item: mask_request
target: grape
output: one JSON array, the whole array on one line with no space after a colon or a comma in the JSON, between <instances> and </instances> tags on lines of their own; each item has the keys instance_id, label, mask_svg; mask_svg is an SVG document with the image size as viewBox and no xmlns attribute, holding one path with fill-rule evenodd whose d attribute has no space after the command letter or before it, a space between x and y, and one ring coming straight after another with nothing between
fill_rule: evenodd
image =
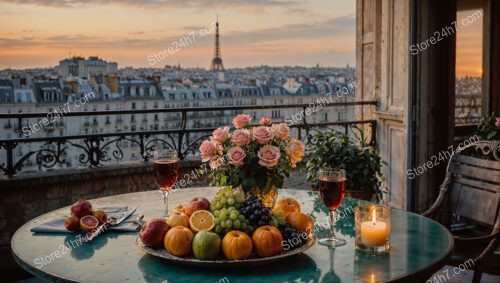
<instances>
[{"instance_id":1,"label":"grape","mask_svg":"<svg viewBox=\"0 0 500 283\"><path fill-rule=\"evenodd\" d=\"M234 198L229 198L228 197L227 202L229 205L234 205L235 201Z\"/></svg>"},{"instance_id":2,"label":"grape","mask_svg":"<svg viewBox=\"0 0 500 283\"><path fill-rule=\"evenodd\" d=\"M241 222L245 221L245 219L244 215L240 215L242 214L238 215L238 220L242 221Z\"/></svg>"},{"instance_id":3,"label":"grape","mask_svg":"<svg viewBox=\"0 0 500 283\"><path fill-rule=\"evenodd\" d=\"M220 210L215 210L213 214L214 214L215 217L219 217L220 213Z\"/></svg>"},{"instance_id":4,"label":"grape","mask_svg":"<svg viewBox=\"0 0 500 283\"><path fill-rule=\"evenodd\" d=\"M241 229L246 230L247 228L247 224L246 223L242 223L241 225Z\"/></svg>"},{"instance_id":5,"label":"grape","mask_svg":"<svg viewBox=\"0 0 500 283\"><path fill-rule=\"evenodd\" d=\"M238 229L241 227L241 223L240 220L236 219L238 220L234 220L233 225L234 228Z\"/></svg>"},{"instance_id":6,"label":"grape","mask_svg":"<svg viewBox=\"0 0 500 283\"><path fill-rule=\"evenodd\" d=\"M218 218L216 218L215 223L217 225L221 223L222 219Z\"/></svg>"},{"instance_id":7,"label":"grape","mask_svg":"<svg viewBox=\"0 0 500 283\"><path fill-rule=\"evenodd\" d=\"M239 219L238 218L238 213L231 213L230 215L230 219L233 220Z\"/></svg>"},{"instance_id":8,"label":"grape","mask_svg":"<svg viewBox=\"0 0 500 283\"><path fill-rule=\"evenodd\" d=\"M223 208L222 207L221 212L222 214L226 214L227 215L229 211L227 210L229 209Z\"/></svg>"},{"instance_id":9,"label":"grape","mask_svg":"<svg viewBox=\"0 0 500 283\"><path fill-rule=\"evenodd\" d=\"M221 197L220 202L222 204L226 204L227 202L227 198L225 197Z\"/></svg>"},{"instance_id":10,"label":"grape","mask_svg":"<svg viewBox=\"0 0 500 283\"><path fill-rule=\"evenodd\" d=\"M227 214L221 214L219 217L220 220L225 221L227 218Z\"/></svg>"},{"instance_id":11,"label":"grape","mask_svg":"<svg viewBox=\"0 0 500 283\"><path fill-rule=\"evenodd\" d=\"M228 219L227 221L226 219L225 225L227 228L231 228L232 226L232 220Z\"/></svg>"},{"instance_id":12,"label":"grape","mask_svg":"<svg viewBox=\"0 0 500 283\"><path fill-rule=\"evenodd\" d=\"M231 212L235 210L236 210L234 206L230 206L228 209L229 212Z\"/></svg>"},{"instance_id":13,"label":"grape","mask_svg":"<svg viewBox=\"0 0 500 283\"><path fill-rule=\"evenodd\" d=\"M225 228L226 227L226 223L227 222L224 221L220 222L220 226L221 228Z\"/></svg>"},{"instance_id":14,"label":"grape","mask_svg":"<svg viewBox=\"0 0 500 283\"><path fill-rule=\"evenodd\" d=\"M222 232L222 228L221 225L217 225L215 228L215 232L217 233L221 233Z\"/></svg>"}]
</instances>

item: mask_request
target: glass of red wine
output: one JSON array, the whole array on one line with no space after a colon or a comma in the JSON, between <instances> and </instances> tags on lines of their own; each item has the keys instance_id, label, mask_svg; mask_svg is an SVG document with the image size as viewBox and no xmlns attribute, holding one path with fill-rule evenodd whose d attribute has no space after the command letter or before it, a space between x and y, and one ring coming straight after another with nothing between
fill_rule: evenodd
<instances>
[{"instance_id":1,"label":"glass of red wine","mask_svg":"<svg viewBox=\"0 0 500 283\"><path fill-rule=\"evenodd\" d=\"M171 188L178 178L178 158L177 151L173 149L162 149L160 150L155 150L153 153L153 158L156 181L160 189L163 194L163 198L165 206L165 211L168 216L168 195Z\"/></svg>"},{"instance_id":2,"label":"glass of red wine","mask_svg":"<svg viewBox=\"0 0 500 283\"><path fill-rule=\"evenodd\" d=\"M318 188L323 202L329 210L330 226L330 236L319 240L318 243L322 245L333 247L341 246L346 244L345 240L337 238L334 233L335 215L336 210L341 204L343 200L345 192L346 173L344 169L336 169L326 168L320 170L318 174Z\"/></svg>"}]
</instances>

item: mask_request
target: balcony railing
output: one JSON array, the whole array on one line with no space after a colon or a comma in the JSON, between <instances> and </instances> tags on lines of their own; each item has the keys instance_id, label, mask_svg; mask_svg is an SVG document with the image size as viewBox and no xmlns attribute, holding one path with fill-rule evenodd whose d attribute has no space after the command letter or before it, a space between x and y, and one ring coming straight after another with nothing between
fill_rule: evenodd
<instances>
[{"instance_id":1,"label":"balcony railing","mask_svg":"<svg viewBox=\"0 0 500 283\"><path fill-rule=\"evenodd\" d=\"M62 136L0 140L0 156L5 156L7 160L0 160L0 169L8 176L12 176L21 171L22 167L28 164L27 160L34 155L36 165L45 168L50 168L70 164L72 160L66 161L69 150L77 150L79 164L94 167L103 166L109 161L123 161L124 155L122 142L128 141L132 146L137 147L141 158L145 161L151 160L154 149L159 147L176 149L181 160L190 155L197 155L200 143L209 137L215 127L207 127L187 128L188 113L212 112L225 113L229 112L242 113L248 110L283 109L295 109L299 113L307 113L311 110L306 111L310 105L306 104L294 104L292 105L238 106L217 107L152 109L111 111L75 112L65 113L67 117L77 116L128 115L154 113L180 113L179 126L173 129L141 131L104 133L98 134L85 134ZM334 122L309 123L306 114L302 114L299 122L290 125L299 139L306 141L310 136L310 131L325 129L343 129L344 133L355 135L369 144L376 145L376 120L361 120ZM18 119L18 125L22 125L22 119L46 117L48 113L24 113L22 114L0 114L0 119ZM14 151L19 144L32 144L31 148L35 148L36 143L44 145L38 150L33 150L14 160ZM322 106L327 107L377 105L377 101L363 101L357 102L330 103Z\"/></svg>"}]
</instances>

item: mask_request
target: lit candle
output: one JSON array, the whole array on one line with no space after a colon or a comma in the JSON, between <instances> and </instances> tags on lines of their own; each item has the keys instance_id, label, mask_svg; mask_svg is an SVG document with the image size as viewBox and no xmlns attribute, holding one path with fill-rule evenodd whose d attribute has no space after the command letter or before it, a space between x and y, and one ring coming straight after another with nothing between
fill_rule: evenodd
<instances>
[{"instance_id":1,"label":"lit candle","mask_svg":"<svg viewBox=\"0 0 500 283\"><path fill-rule=\"evenodd\" d=\"M372 212L372 221L366 221L361 223L360 228L361 243L371 246L380 246L385 244L389 235L389 230L387 224L384 222L376 219L376 213L375 208Z\"/></svg>"}]
</instances>

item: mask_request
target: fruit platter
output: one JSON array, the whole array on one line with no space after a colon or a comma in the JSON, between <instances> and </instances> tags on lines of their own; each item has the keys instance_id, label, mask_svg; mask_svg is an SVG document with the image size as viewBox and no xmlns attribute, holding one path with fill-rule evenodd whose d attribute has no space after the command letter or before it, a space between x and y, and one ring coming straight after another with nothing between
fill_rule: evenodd
<instances>
[{"instance_id":1,"label":"fruit platter","mask_svg":"<svg viewBox=\"0 0 500 283\"><path fill-rule=\"evenodd\" d=\"M245 197L241 188L223 187L217 194L214 199L210 201L203 197L196 197L186 204L179 204L172 211L166 219L154 218L147 222L141 230L140 234L136 241L136 245L143 251L154 256L183 264L203 266L233 266L267 264L303 252L313 246L317 240L313 232L313 219L306 214L301 212L299 203L294 199L290 197L279 199L273 208L267 207L255 196Z\"/></svg>"}]
</instances>

